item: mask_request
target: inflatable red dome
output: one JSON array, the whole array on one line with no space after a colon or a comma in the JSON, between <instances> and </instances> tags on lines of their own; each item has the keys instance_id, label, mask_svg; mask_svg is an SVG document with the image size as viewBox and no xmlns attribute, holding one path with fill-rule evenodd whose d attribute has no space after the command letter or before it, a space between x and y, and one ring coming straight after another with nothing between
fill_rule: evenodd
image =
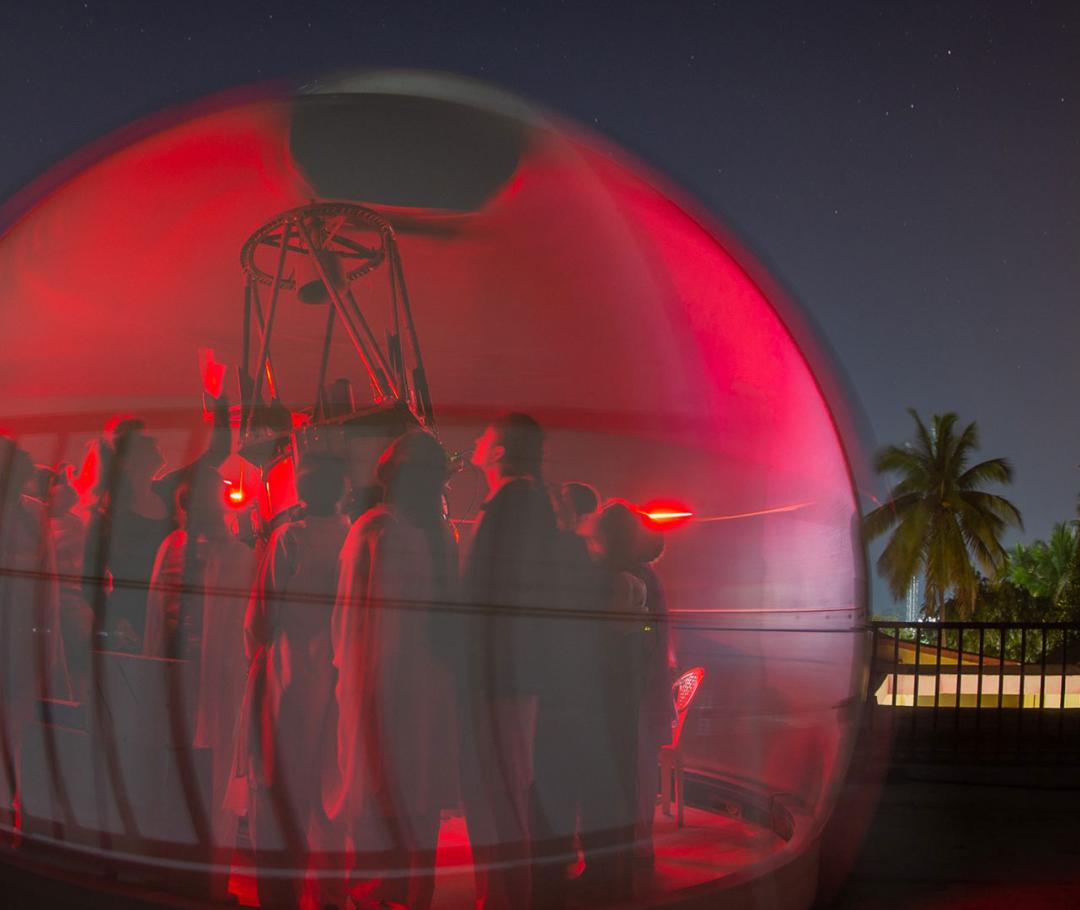
<instances>
[{"instance_id":1,"label":"inflatable red dome","mask_svg":"<svg viewBox=\"0 0 1080 910\"><path fill-rule=\"evenodd\" d=\"M526 412L544 429L544 479L552 490L577 481L640 512L664 545L654 570L665 595L677 713L673 739L644 760L658 784L641 798L656 802L650 875L635 873L633 898L646 903L730 890L768 906L808 906L814 895L813 855L849 763L865 670L866 588L851 467L837 421L846 404L793 309L734 240L705 226L647 171L607 145L498 91L440 75L385 73L330 80L299 92L264 91L139 124L31 187L0 237L2 364L0 423L37 464L73 464L76 487L87 449L116 414L139 415L171 467L199 454L210 431L205 393L224 387L232 404L232 454L218 467L232 503L263 500L264 522L295 495L271 489L271 468L242 447L264 399L286 415L282 433L328 416L325 382L345 379L349 413L397 402L457 459L500 413ZM219 887L252 904L251 819L221 828L211 766L189 728L193 685L183 659L96 651L87 691L42 689L22 729L4 728L10 762L0 780L4 823L20 841L2 856L94 878L97 869L160 892L207 871L206 899ZM467 906L474 900L471 835L455 804L443 805L433 906ZM447 492L447 509L464 551L483 516L484 482L461 456ZM306 257L334 301L301 299L302 265L288 258L318 247L324 255ZM567 866L588 866L587 832L578 832ZM7 628L4 658L32 646ZM769 876L802 867L780 895ZM244 662L243 641L232 642L237 663ZM337 260L348 274L326 274Z\"/></svg>"}]
</instances>

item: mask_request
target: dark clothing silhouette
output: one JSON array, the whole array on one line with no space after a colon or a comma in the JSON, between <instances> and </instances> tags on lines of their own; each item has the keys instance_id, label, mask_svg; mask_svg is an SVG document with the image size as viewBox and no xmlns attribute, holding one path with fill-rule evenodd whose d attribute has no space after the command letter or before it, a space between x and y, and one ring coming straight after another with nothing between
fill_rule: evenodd
<instances>
[{"instance_id":1,"label":"dark clothing silhouette","mask_svg":"<svg viewBox=\"0 0 1080 910\"><path fill-rule=\"evenodd\" d=\"M98 509L92 514L87 530L87 547L85 557L84 595L94 608L97 630L113 637L122 621L128 623L136 636L140 649L145 625L147 593L157 553L162 542L175 528L173 517L148 518L124 506L115 506L109 509ZM104 579L106 571L112 580L111 590L107 588Z\"/></svg>"},{"instance_id":2,"label":"dark clothing silhouette","mask_svg":"<svg viewBox=\"0 0 1080 910\"><path fill-rule=\"evenodd\" d=\"M123 646L130 650L142 650L146 619L147 594L158 550L165 538L177 528L176 497L178 488L185 483L192 487L191 501L202 501L202 490L220 491L222 481L218 469L229 453L231 436L227 411L219 407L215 415L215 426L206 451L191 463L168 473L153 482L152 489L165 506L164 518L152 518L139 514L115 498L117 490L110 490L110 503L94 510L88 523L83 564L83 594L94 611L95 647L118 647L116 633L122 620L130 625L136 640ZM111 591L105 576L112 578Z\"/></svg>"},{"instance_id":3,"label":"dark clothing silhouette","mask_svg":"<svg viewBox=\"0 0 1080 910\"><path fill-rule=\"evenodd\" d=\"M475 611L467 621L467 655L463 675L462 788L476 868L479 908L529 908L532 889L532 839L530 816L530 793L534 780L534 747L541 696L551 689L550 674L545 675L544 610L558 604L553 598L553 570L558 558L559 533L552 505L543 487L535 479L519 478L507 482L485 504L463 575L464 609Z\"/></svg>"},{"instance_id":4,"label":"dark clothing silhouette","mask_svg":"<svg viewBox=\"0 0 1080 910\"><path fill-rule=\"evenodd\" d=\"M645 584L632 572L606 571L607 616L597 624L599 640L596 651L596 680L591 694L596 728L591 743L592 751L583 765L582 842L585 859L585 881L595 898L624 900L631 897L633 880L633 859L638 800L638 735L644 660L643 640Z\"/></svg>"}]
</instances>

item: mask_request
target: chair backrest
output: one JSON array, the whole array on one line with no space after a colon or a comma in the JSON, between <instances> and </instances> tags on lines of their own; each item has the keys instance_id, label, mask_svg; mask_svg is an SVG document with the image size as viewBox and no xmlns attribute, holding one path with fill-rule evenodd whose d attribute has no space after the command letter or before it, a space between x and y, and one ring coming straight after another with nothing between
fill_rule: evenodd
<instances>
[{"instance_id":1,"label":"chair backrest","mask_svg":"<svg viewBox=\"0 0 1080 910\"><path fill-rule=\"evenodd\" d=\"M682 730L688 710L698 691L705 674L704 667L694 667L680 675L678 679L673 683L672 694L676 710L676 719L672 733L672 747L678 747Z\"/></svg>"}]
</instances>

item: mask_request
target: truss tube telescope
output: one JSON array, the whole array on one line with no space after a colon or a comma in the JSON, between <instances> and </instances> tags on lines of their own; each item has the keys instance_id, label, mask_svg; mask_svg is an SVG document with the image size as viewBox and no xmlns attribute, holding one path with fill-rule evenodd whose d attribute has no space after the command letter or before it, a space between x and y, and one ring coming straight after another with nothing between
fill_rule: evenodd
<instances>
[{"instance_id":1,"label":"truss tube telescope","mask_svg":"<svg viewBox=\"0 0 1080 910\"><path fill-rule=\"evenodd\" d=\"M257 329L258 360L252 373L245 355L240 386L243 392L241 424L247 442L260 433L252 423L262 404L263 384L269 384L271 399L280 400L271 358L274 347L275 316L283 292L316 317L318 305L328 303L322 352L314 382L316 397L308 406L312 420L325 419L327 367L336 321L341 323L369 380L374 404L401 403L413 411L420 423L432 430L434 421L418 337L405 291L404 276L393 229L387 221L370 208L343 202L320 202L293 209L266 222L244 243L240 258L246 282L243 328L243 351L251 350L251 329ZM389 312L385 342L379 340L353 290L355 281L385 273ZM259 287L269 287L270 299L266 316L262 314ZM264 267L264 251L273 251L274 270ZM254 301L258 318L253 326L249 311Z\"/></svg>"}]
</instances>

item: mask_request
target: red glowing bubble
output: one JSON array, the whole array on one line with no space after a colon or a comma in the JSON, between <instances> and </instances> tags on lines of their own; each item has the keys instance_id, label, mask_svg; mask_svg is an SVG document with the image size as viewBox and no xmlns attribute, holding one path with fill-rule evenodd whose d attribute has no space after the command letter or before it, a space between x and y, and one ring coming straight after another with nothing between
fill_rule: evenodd
<instances>
[{"instance_id":1,"label":"red glowing bubble","mask_svg":"<svg viewBox=\"0 0 1080 910\"><path fill-rule=\"evenodd\" d=\"M40 460L78 459L85 443L100 436L104 413L136 412L159 437L171 468L185 464L206 434L190 381L209 385L216 370L192 377L194 352L204 344L229 365L244 364L239 243L269 217L320 197L360 199L377 207L396 232L446 448L466 452L493 414L525 408L547 433L550 482L585 481L638 506L643 525L665 533L665 552L655 569L671 614L671 665L706 669L689 712L723 705L723 723L691 721L674 741L697 778L759 793L788 794L797 809L781 835L760 831L776 849L812 857L853 751L860 683L867 673L864 566L850 466L838 430L846 404L827 368L813 370L815 347L778 290L732 239L680 204L649 171L579 134L529 122L512 123L517 161L470 194L409 198L368 178L397 171L356 166L357 145L336 142L338 120L371 132L370 105L304 95L205 112L122 144L82 170L3 217L0 266L10 287L0 311L0 332L22 342L3 347L0 414ZM274 322L291 344L270 362L259 363L259 344L250 344L248 371L263 374L262 397L296 413L312 406L325 337L316 311L286 292ZM291 458L265 472L227 460L219 490L230 516L268 518L297 501ZM483 483L463 470L448 495L450 513L464 529L474 522ZM351 343L339 324L331 340L327 381L343 377L363 387ZM716 881L746 883L776 867L774 858L748 851ZM328 130L298 145L295 138L314 109L330 112ZM160 842L188 843L183 793L167 792L181 825ZM297 148L341 151L324 169L297 157ZM377 103L414 110L413 98L379 90ZM25 806L50 806L50 793L32 792L41 775L29 779ZM648 500L656 491L673 490L693 503ZM412 161L394 142L364 144ZM360 309L370 313L369 281L357 290ZM349 476L355 493L371 478L360 469ZM454 190L465 167L445 169ZM356 184L322 186L341 172ZM380 340L391 326L371 326Z\"/></svg>"}]
</instances>

